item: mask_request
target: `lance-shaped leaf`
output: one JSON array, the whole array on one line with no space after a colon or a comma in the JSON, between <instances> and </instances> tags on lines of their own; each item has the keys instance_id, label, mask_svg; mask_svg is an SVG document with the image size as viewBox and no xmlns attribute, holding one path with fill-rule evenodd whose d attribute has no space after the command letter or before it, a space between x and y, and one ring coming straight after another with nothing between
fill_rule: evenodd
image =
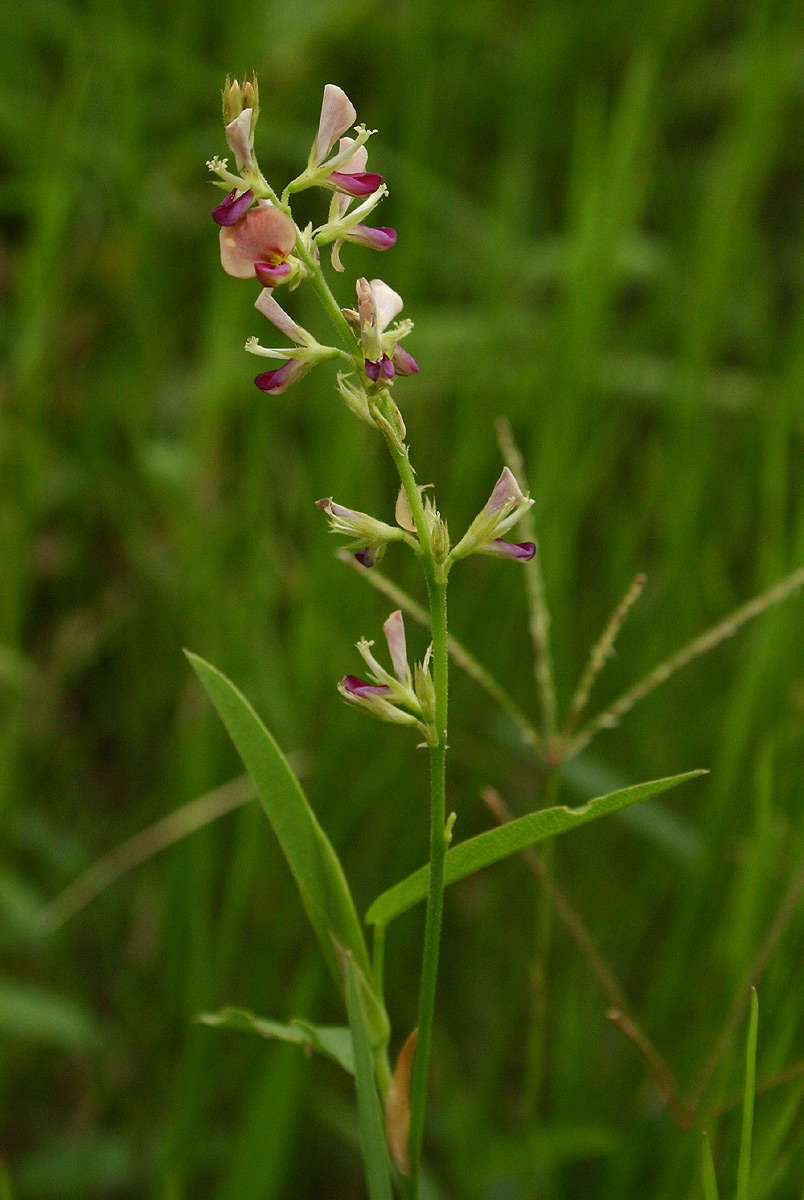
<instances>
[{"instance_id":1,"label":"lance-shaped leaf","mask_svg":"<svg viewBox=\"0 0 804 1200\"><path fill-rule=\"evenodd\" d=\"M326 962L339 986L343 987L343 978L333 947L333 937L353 954L355 963L365 978L370 977L369 960L362 932L348 885L339 860L284 755L246 698L220 671L196 655L186 651L189 660L218 712L254 783L263 808L272 826L298 886L302 901L319 940Z\"/></svg>"},{"instance_id":2,"label":"lance-shaped leaf","mask_svg":"<svg viewBox=\"0 0 804 1200\"><path fill-rule=\"evenodd\" d=\"M706 772L701 769L639 784L595 798L578 808L559 806L531 813L464 841L449 849L446 856L445 877L446 885L455 882L541 841L557 836L586 823L679 785ZM366 913L366 922L374 924L386 924L428 896L429 867L425 866L377 897Z\"/></svg>"},{"instance_id":3,"label":"lance-shaped leaf","mask_svg":"<svg viewBox=\"0 0 804 1200\"><path fill-rule=\"evenodd\" d=\"M351 1032L347 1026L319 1026L300 1018L295 1018L289 1023L282 1023L257 1017L251 1011L234 1007L226 1007L218 1012L200 1014L197 1019L201 1023L210 1027L255 1034L268 1040L278 1040L310 1048L334 1061L348 1073L353 1075L355 1071Z\"/></svg>"},{"instance_id":4,"label":"lance-shaped leaf","mask_svg":"<svg viewBox=\"0 0 804 1200\"><path fill-rule=\"evenodd\" d=\"M353 1044L361 1142L369 1200L393 1200L384 1124L375 1079L365 1014L361 1000L361 988L353 956L347 953L343 957L346 1002Z\"/></svg>"}]
</instances>

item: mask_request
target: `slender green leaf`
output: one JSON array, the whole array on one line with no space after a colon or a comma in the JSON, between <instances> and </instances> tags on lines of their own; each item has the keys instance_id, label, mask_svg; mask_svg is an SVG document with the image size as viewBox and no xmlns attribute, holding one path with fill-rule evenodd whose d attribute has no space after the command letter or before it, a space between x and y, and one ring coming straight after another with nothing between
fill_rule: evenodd
<instances>
[{"instance_id":1,"label":"slender green leaf","mask_svg":"<svg viewBox=\"0 0 804 1200\"><path fill-rule=\"evenodd\" d=\"M736 1192L736 1200L747 1200L749 1191L756 1075L756 1060L758 1029L758 1001L756 989L752 987L746 1054L745 1083L741 1135Z\"/></svg>"},{"instance_id":2,"label":"slender green leaf","mask_svg":"<svg viewBox=\"0 0 804 1200\"><path fill-rule=\"evenodd\" d=\"M353 1043L361 1141L367 1183L370 1200L392 1200L389 1157L386 1142L384 1123L375 1081L370 1045L362 1001L360 981L352 955L347 952L344 956L345 994Z\"/></svg>"},{"instance_id":3,"label":"slender green leaf","mask_svg":"<svg viewBox=\"0 0 804 1200\"><path fill-rule=\"evenodd\" d=\"M351 952L364 977L370 977L369 960L359 921L343 870L332 846L314 814L302 789L282 752L246 698L220 671L194 654L185 652L218 712L256 786L259 798L270 821L298 886L305 909L317 935L326 961L336 981L342 986L342 978L336 959L332 938Z\"/></svg>"},{"instance_id":4,"label":"slender green leaf","mask_svg":"<svg viewBox=\"0 0 804 1200\"><path fill-rule=\"evenodd\" d=\"M91 1014L69 997L56 995L36 986L0 979L0 1035L50 1044L69 1050L90 1048L99 1044L100 1034Z\"/></svg>"},{"instance_id":5,"label":"slender green leaf","mask_svg":"<svg viewBox=\"0 0 804 1200\"><path fill-rule=\"evenodd\" d=\"M446 884L456 882L533 844L557 836L588 822L679 785L706 772L701 769L639 784L595 798L578 808L559 806L531 813L469 839L450 849L446 858ZM366 922L386 924L427 896L429 881L429 867L424 866L377 897L367 911Z\"/></svg>"},{"instance_id":6,"label":"slender green leaf","mask_svg":"<svg viewBox=\"0 0 804 1200\"><path fill-rule=\"evenodd\" d=\"M331 1059L349 1073L354 1075L354 1060L350 1030L344 1026L319 1026L295 1017L290 1023L281 1023L257 1017L250 1011L234 1007L227 1007L216 1013L203 1013L196 1020L210 1027L253 1033L270 1040L278 1040L309 1047Z\"/></svg>"},{"instance_id":7,"label":"slender green leaf","mask_svg":"<svg viewBox=\"0 0 804 1200\"><path fill-rule=\"evenodd\" d=\"M718 1188L710 1141L707 1133L705 1130L702 1135L701 1154L701 1169L704 1200L719 1200Z\"/></svg>"}]
</instances>

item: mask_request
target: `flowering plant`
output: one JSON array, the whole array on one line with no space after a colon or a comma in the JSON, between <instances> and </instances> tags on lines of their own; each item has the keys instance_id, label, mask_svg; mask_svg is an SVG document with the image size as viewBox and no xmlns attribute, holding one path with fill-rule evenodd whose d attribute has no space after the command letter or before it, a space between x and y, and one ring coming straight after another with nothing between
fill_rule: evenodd
<instances>
[{"instance_id":1,"label":"flowering plant","mask_svg":"<svg viewBox=\"0 0 804 1200\"><path fill-rule=\"evenodd\" d=\"M638 575L592 651L562 728L558 727L537 543L519 455L506 427L500 429L505 464L486 501L461 537L453 542L432 490L418 484L396 386L420 371L406 344L414 323L401 317L403 299L384 280L359 278L354 282L355 308L339 304L324 273L321 251L326 246L335 276L344 274L347 243L385 253L398 242L395 229L365 223L389 192L380 174L367 170L370 130L356 122L356 110L341 88L327 83L306 166L281 191L260 170L253 140L260 108L256 80L227 81L223 95L225 134L235 164L214 156L208 165L225 195L212 212L218 226L221 266L231 277L262 284L254 306L287 343L273 348L250 336L246 351L283 364L256 375L259 390L278 397L326 360L337 363L336 390L350 412L375 429L397 471L400 486L391 523L327 497L315 502L345 546L350 564L397 602L383 626L390 670L364 637L356 645L365 667L362 675L344 674L337 687L341 696L363 715L409 728L431 757L429 855L427 865L378 896L365 915L374 937L370 954L347 881L336 855L280 749L243 696L219 671L192 654L190 658L240 752L291 868L323 954L345 1003L348 1027L318 1027L301 1018L289 1025L262 1022L235 1009L204 1018L210 1023L246 1028L303 1044L334 1059L355 1078L367 1186L372 1200L388 1200L396 1183L409 1200L419 1196L427 1091L445 886L525 848L689 779L699 771L636 785L591 800L581 808L547 807L452 845L455 814L447 806L448 671L450 655L513 716L523 736L541 757L546 777L668 675L761 610L756 605L710 633L708 642L675 657L600 717L577 729L595 680L645 579ZM480 553L512 561L527 571L542 713L539 730L447 631L447 584L453 566ZM387 924L422 899L426 901L417 1027L403 1038L394 1070L389 1060L392 1025L382 981ZM402 543L420 562L428 600L427 614L376 570L391 543ZM332 331L325 342L298 324L277 298L302 286L314 291ZM316 189L329 195L327 218L317 226L296 224L291 201L297 193ZM429 642L420 662L409 660L403 609L428 624ZM516 543L505 537L521 520L526 538Z\"/></svg>"}]
</instances>

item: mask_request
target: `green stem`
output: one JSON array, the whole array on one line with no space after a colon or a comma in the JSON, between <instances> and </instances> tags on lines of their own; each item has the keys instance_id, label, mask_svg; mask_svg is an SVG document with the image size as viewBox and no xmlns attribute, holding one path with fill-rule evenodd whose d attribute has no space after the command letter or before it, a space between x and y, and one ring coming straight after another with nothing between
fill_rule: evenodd
<instances>
[{"instance_id":1,"label":"green stem","mask_svg":"<svg viewBox=\"0 0 804 1200\"><path fill-rule=\"evenodd\" d=\"M418 535L429 598L432 646L432 671L435 694L435 719L436 741L430 748L431 763L430 782L430 851L429 880L418 1010L418 1038L413 1061L410 1102L410 1126L409 1145L411 1168L406 1185L406 1197L416 1200L421 1161L429 1063L437 981L443 906L445 862L447 849L446 822L446 770L448 691L448 645L446 579L442 565L435 560L429 526L406 450L386 434L386 441L406 494Z\"/></svg>"},{"instance_id":2,"label":"green stem","mask_svg":"<svg viewBox=\"0 0 804 1200\"><path fill-rule=\"evenodd\" d=\"M433 647L433 677L436 694L436 723L438 742L431 751L430 869L418 1012L418 1037L413 1064L411 1088L411 1117L410 1138L411 1174L414 1199L417 1194L421 1159L431 1038L434 1014L443 908L444 879L447 839L445 831L446 807L447 628L446 583L438 583L430 587Z\"/></svg>"},{"instance_id":3,"label":"green stem","mask_svg":"<svg viewBox=\"0 0 804 1200\"><path fill-rule=\"evenodd\" d=\"M435 694L435 743L430 746L430 868L418 1010L418 1037L412 1068L409 1143L411 1170L405 1181L405 1191L410 1200L417 1200L426 1104L427 1083L438 971L447 843L446 825L446 765L448 697L448 650L446 576L443 562L437 560L430 527L408 454L407 446L393 433L394 423L387 410L383 415L389 418L382 431L406 495L418 536L419 550L429 595L432 647L432 675ZM310 281L320 301L358 365L363 366L360 346L327 284L319 265L307 252L299 237L296 251L309 271ZM381 1091L387 1090L387 1081L379 1079ZM384 406L381 394L376 398L381 412Z\"/></svg>"},{"instance_id":4,"label":"green stem","mask_svg":"<svg viewBox=\"0 0 804 1200\"><path fill-rule=\"evenodd\" d=\"M358 342L352 329L347 321L324 276L320 265L313 256L308 253L299 234L296 241L295 254L303 262L309 273L309 280L319 300L348 350L356 366L362 366L362 359Z\"/></svg>"}]
</instances>

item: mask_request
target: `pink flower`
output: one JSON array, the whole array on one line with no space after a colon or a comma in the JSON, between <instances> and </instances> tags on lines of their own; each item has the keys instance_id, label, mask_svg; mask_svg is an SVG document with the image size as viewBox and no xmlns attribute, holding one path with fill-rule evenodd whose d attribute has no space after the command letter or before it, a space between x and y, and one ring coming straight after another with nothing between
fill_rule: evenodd
<instances>
[{"instance_id":1,"label":"pink flower","mask_svg":"<svg viewBox=\"0 0 804 1200\"><path fill-rule=\"evenodd\" d=\"M224 225L220 231L220 251L222 268L230 275L237 278L251 278L256 276L256 264L275 266L281 263L294 248L296 241L296 228L292 220L277 207L267 204L258 204L233 223Z\"/></svg>"}]
</instances>

